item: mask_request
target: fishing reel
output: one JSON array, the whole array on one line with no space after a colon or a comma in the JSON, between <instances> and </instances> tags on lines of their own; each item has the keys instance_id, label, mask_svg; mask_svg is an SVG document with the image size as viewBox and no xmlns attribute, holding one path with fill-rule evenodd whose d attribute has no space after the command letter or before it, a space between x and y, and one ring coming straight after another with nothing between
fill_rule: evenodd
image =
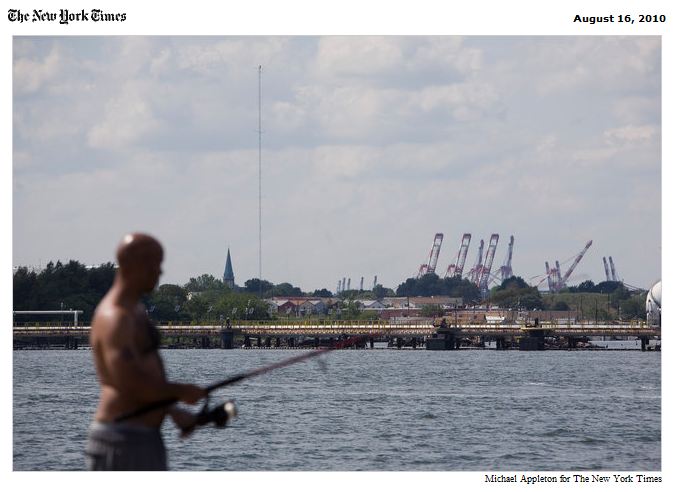
<instances>
[{"instance_id":1,"label":"fishing reel","mask_svg":"<svg viewBox=\"0 0 680 492\"><path fill-rule=\"evenodd\" d=\"M187 427L181 428L181 437L188 437L196 427L203 426L213 423L217 429L226 427L228 423L236 417L238 413L235 404L233 400L229 400L210 409L209 399L207 398L200 412L196 414L194 423Z\"/></svg>"},{"instance_id":2,"label":"fishing reel","mask_svg":"<svg viewBox=\"0 0 680 492\"><path fill-rule=\"evenodd\" d=\"M229 400L210 409L209 398L206 398L205 404L200 412L196 416L196 421L195 426L201 426L214 423L216 428L223 428L232 420L237 416L237 409L233 400Z\"/></svg>"}]
</instances>

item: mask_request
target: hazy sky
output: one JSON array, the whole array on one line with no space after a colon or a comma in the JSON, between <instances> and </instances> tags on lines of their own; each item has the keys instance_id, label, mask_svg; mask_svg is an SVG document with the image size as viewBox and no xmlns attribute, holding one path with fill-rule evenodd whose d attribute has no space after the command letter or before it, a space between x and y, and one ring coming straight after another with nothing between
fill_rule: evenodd
<instances>
[{"instance_id":1,"label":"hazy sky","mask_svg":"<svg viewBox=\"0 0 680 492\"><path fill-rule=\"evenodd\" d=\"M563 272L589 239L594 243L571 279L604 281L602 256L612 256L625 283L646 287L661 276L661 40L651 37L122 37L15 37L13 47L13 265L36 265L59 259L95 264L113 260L115 245L125 232L142 229L159 237L167 251L162 282L183 283L204 272L221 277L230 246L237 284L258 275L258 65L262 64L262 223L263 277L276 283L288 281L307 290L324 287L334 291L340 278L350 277L355 288L361 276L392 288L415 272L427 257L435 232L445 234L437 271L441 276L457 253L462 233L473 234L466 270L472 265L480 239L501 234L494 270L503 262L510 234L515 234L514 272L528 279L544 272L544 261L561 260Z\"/></svg>"}]
</instances>

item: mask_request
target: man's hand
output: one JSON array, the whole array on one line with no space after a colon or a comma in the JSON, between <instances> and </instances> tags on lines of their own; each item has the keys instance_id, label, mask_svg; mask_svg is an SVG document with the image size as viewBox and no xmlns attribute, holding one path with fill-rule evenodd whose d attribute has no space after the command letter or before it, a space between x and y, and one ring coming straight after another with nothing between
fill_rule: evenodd
<instances>
[{"instance_id":1,"label":"man's hand","mask_svg":"<svg viewBox=\"0 0 680 492\"><path fill-rule=\"evenodd\" d=\"M198 386L189 384L182 384L180 387L180 393L177 398L182 402L190 404L194 404L207 395L206 390Z\"/></svg>"},{"instance_id":2,"label":"man's hand","mask_svg":"<svg viewBox=\"0 0 680 492\"><path fill-rule=\"evenodd\" d=\"M169 412L170 415L175 425L180 429L182 438L186 438L193 432L196 421L196 414L187 411L176 407L172 407Z\"/></svg>"}]
</instances>

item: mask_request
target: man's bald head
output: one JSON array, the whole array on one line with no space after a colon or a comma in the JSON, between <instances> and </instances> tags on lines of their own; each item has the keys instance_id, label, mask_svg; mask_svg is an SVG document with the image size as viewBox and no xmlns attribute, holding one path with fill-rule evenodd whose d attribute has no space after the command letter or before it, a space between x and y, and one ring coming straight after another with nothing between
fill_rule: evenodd
<instances>
[{"instance_id":1,"label":"man's bald head","mask_svg":"<svg viewBox=\"0 0 680 492\"><path fill-rule=\"evenodd\" d=\"M116 255L119 266L122 268L129 265L134 265L160 257L162 261L163 249L159 241L149 235L142 233L132 233L126 235L119 244L117 250Z\"/></svg>"},{"instance_id":2,"label":"man's bald head","mask_svg":"<svg viewBox=\"0 0 680 492\"><path fill-rule=\"evenodd\" d=\"M119 244L117 250L116 255L120 273L122 277L135 286L145 291L151 291L157 282L161 272L160 265L163 259L163 249L159 241L147 234L141 233L132 233L126 235Z\"/></svg>"}]
</instances>

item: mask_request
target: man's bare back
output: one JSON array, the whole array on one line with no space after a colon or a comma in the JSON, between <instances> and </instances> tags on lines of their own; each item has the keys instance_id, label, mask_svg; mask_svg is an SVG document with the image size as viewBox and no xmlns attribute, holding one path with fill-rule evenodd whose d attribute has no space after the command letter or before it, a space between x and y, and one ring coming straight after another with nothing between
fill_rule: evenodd
<instances>
[{"instance_id":1,"label":"man's bare back","mask_svg":"<svg viewBox=\"0 0 680 492\"><path fill-rule=\"evenodd\" d=\"M90 464L90 469L119 469L111 456L121 455L121 449L113 449L111 442L120 441L119 435L109 438L108 434L119 432L122 436L120 424L113 424L117 417L159 400L176 399L192 405L205 396L205 390L195 385L167 382L162 361L158 353L158 332L151 323L140 300L143 295L153 290L160 276L163 251L160 243L150 236L143 234L131 234L126 236L118 247L117 256L119 266L113 285L97 307L92 323L90 339L96 369L101 387L99 404L95 416L95 422L99 427L95 436L91 430L88 455L98 458ZM129 425L156 430L160 427L166 414L170 415L179 428L184 428L193 423L194 415L174 407L150 412L128 420L122 430L129 429ZM134 465L135 459L124 462L124 470ZM164 449L161 441L154 444L162 451L164 460ZM133 454L137 451L128 445L125 452ZM138 436L131 436L130 441L138 442ZM152 438L158 442L161 436L157 434Z\"/></svg>"}]
</instances>

